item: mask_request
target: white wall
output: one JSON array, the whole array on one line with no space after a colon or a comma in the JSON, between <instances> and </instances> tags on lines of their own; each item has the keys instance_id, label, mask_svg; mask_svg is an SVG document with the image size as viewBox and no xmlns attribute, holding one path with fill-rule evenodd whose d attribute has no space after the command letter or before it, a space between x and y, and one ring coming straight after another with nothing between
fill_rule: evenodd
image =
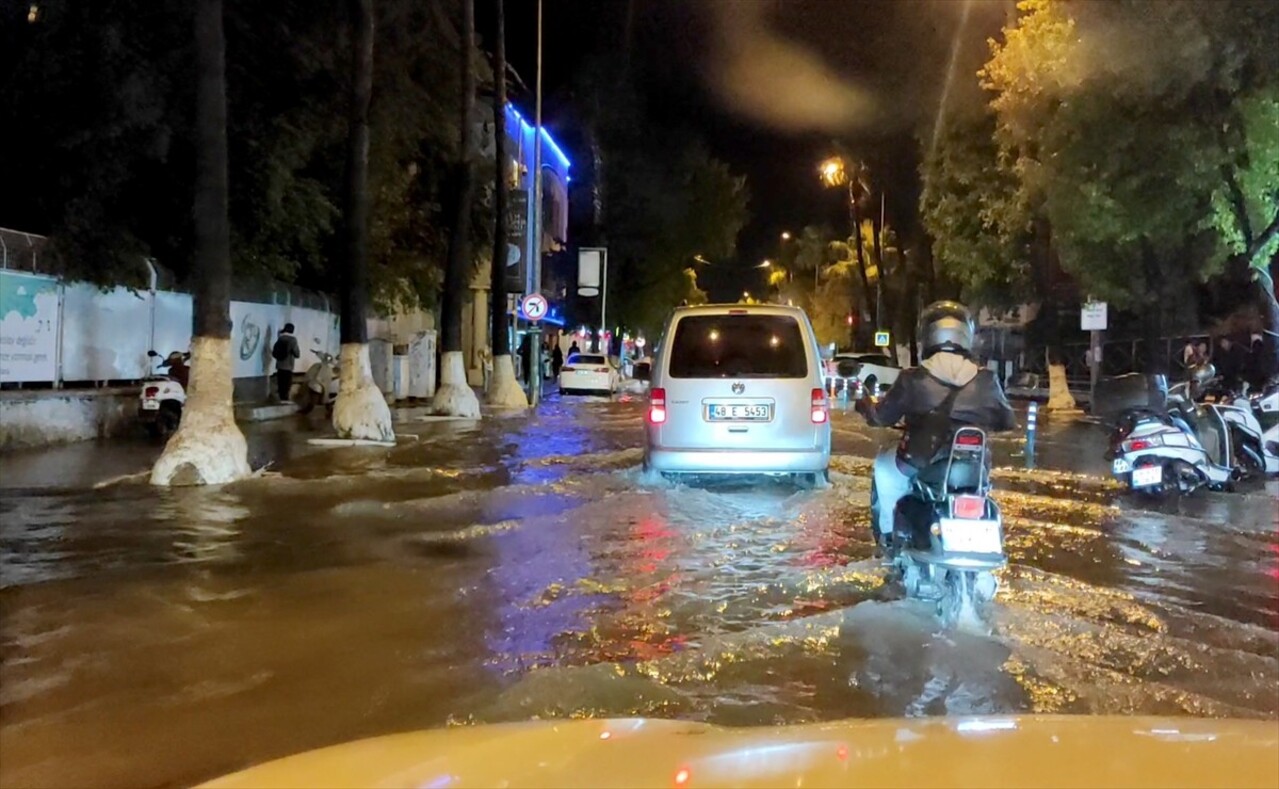
<instances>
[{"instance_id":1,"label":"white wall","mask_svg":"<svg viewBox=\"0 0 1279 789\"><path fill-rule=\"evenodd\" d=\"M162 356L190 348L193 302L189 294L164 291L134 291L120 287L105 291L86 283L62 283L53 278L0 270L0 382L42 383L137 380L154 368L146 353L153 349ZM304 370L317 360L315 350L337 354L339 338L337 313L287 305L232 301L231 305L233 374L237 378L263 377L275 371L270 351L283 325L294 322L301 353L295 369Z\"/></svg>"},{"instance_id":2,"label":"white wall","mask_svg":"<svg viewBox=\"0 0 1279 789\"><path fill-rule=\"evenodd\" d=\"M148 369L147 350L151 347L152 307L151 293L119 287L108 291L83 283L63 285L61 380L75 381L133 380L144 376Z\"/></svg>"}]
</instances>

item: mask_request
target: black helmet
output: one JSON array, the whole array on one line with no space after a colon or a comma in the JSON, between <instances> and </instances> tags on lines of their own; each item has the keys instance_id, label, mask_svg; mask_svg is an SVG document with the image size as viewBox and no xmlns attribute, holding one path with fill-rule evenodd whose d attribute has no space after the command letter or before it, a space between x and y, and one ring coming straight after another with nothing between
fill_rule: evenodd
<instances>
[{"instance_id":1,"label":"black helmet","mask_svg":"<svg viewBox=\"0 0 1279 789\"><path fill-rule=\"evenodd\" d=\"M974 320L968 308L958 302L945 300L932 303L921 312L919 320L919 337L922 347L923 358L927 358L940 351L949 351L968 355L972 350L975 332Z\"/></svg>"}]
</instances>

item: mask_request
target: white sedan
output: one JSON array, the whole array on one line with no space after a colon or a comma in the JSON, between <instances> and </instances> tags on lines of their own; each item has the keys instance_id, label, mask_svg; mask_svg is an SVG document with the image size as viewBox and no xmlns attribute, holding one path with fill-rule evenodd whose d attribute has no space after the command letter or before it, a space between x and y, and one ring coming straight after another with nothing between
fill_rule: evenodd
<instances>
[{"instance_id":1,"label":"white sedan","mask_svg":"<svg viewBox=\"0 0 1279 789\"><path fill-rule=\"evenodd\" d=\"M611 395L618 387L620 379L618 372L603 355L578 353L569 356L561 370L558 381L561 394L566 395L590 392Z\"/></svg>"}]
</instances>

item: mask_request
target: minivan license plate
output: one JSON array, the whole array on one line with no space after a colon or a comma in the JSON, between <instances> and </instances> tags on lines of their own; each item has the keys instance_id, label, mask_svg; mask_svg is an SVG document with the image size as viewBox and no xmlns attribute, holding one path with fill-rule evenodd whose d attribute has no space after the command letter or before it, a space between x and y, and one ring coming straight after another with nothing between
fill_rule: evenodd
<instances>
[{"instance_id":1,"label":"minivan license plate","mask_svg":"<svg viewBox=\"0 0 1279 789\"><path fill-rule=\"evenodd\" d=\"M767 421L771 419L771 406L767 404L709 404L708 409L708 420L713 421Z\"/></svg>"}]
</instances>

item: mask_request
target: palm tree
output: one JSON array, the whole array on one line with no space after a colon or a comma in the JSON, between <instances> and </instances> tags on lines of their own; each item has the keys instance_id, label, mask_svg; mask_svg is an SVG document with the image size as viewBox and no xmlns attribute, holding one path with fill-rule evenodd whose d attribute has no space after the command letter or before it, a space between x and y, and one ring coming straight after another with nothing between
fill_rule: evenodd
<instances>
[{"instance_id":1,"label":"palm tree","mask_svg":"<svg viewBox=\"0 0 1279 789\"><path fill-rule=\"evenodd\" d=\"M180 425L153 468L150 483L160 486L222 484L250 475L246 442L234 419L229 307L231 270L228 207L228 155L226 105L225 47L222 0L196 0L194 22L196 69L196 161L194 214L195 259L193 273L194 298L191 367L186 403Z\"/></svg>"},{"instance_id":2,"label":"palm tree","mask_svg":"<svg viewBox=\"0 0 1279 789\"><path fill-rule=\"evenodd\" d=\"M491 404L514 407L528 407L527 397L516 379L511 354L506 306L506 272L509 188L505 128L506 74L504 0L495 0L496 12L496 36L493 58L493 68L495 83L493 106L495 144L495 226L491 275L491 337L494 369L488 399Z\"/></svg>"},{"instance_id":3,"label":"palm tree","mask_svg":"<svg viewBox=\"0 0 1279 789\"><path fill-rule=\"evenodd\" d=\"M474 0L462 0L463 33L459 48L461 85L460 122L460 143L452 181L450 233L441 307L442 331L441 385L434 396L433 409L438 414L478 418L480 414L479 403L467 380L462 347L462 312L471 266L469 237L472 199L474 190L472 165L475 94L475 71L472 56L475 38Z\"/></svg>"},{"instance_id":4,"label":"palm tree","mask_svg":"<svg viewBox=\"0 0 1279 789\"><path fill-rule=\"evenodd\" d=\"M395 437L386 400L372 379L367 335L369 194L368 181L370 134L368 115L372 91L374 34L375 22L371 0L348 0L353 49L350 99L348 107L348 138L346 191L344 205L346 256L341 307L340 387L333 413L333 424L339 438L361 441L393 442Z\"/></svg>"}]
</instances>

